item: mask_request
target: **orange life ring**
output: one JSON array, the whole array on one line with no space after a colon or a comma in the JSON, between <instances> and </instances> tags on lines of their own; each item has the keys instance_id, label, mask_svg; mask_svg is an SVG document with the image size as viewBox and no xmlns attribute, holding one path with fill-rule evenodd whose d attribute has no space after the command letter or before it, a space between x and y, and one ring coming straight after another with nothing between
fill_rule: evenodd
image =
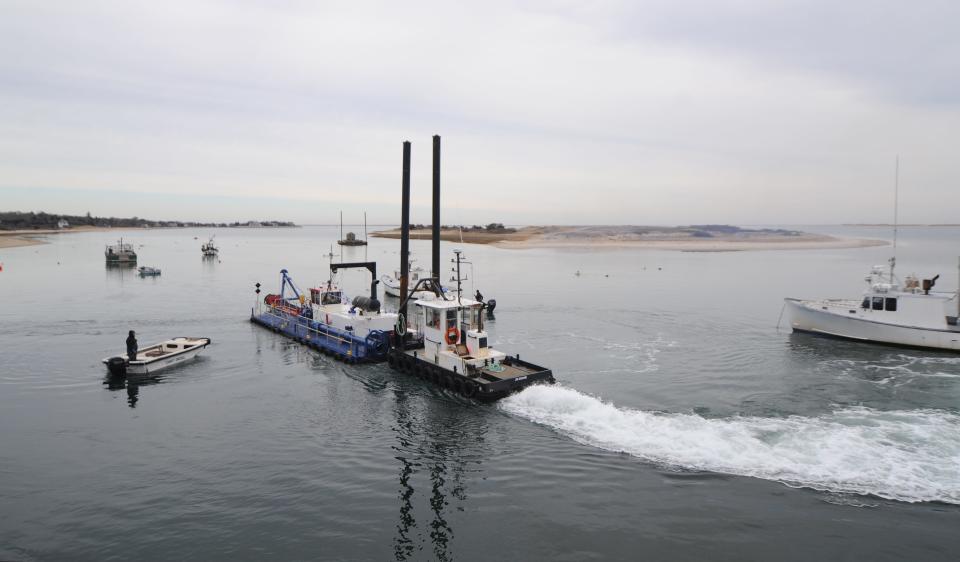
<instances>
[{"instance_id":1,"label":"orange life ring","mask_svg":"<svg viewBox=\"0 0 960 562\"><path fill-rule=\"evenodd\" d=\"M448 345L452 345L456 343L459 339L459 329L455 326L449 326L446 332L445 340Z\"/></svg>"}]
</instances>

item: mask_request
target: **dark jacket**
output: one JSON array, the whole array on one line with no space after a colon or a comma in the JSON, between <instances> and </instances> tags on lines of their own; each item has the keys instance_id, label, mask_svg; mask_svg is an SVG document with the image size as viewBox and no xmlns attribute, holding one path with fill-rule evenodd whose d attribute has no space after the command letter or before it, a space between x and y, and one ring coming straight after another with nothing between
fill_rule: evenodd
<instances>
[{"instance_id":1,"label":"dark jacket","mask_svg":"<svg viewBox=\"0 0 960 562\"><path fill-rule=\"evenodd\" d=\"M136 354L138 350L138 343L135 337L131 335L126 339L126 343L127 351L128 355L132 354Z\"/></svg>"}]
</instances>

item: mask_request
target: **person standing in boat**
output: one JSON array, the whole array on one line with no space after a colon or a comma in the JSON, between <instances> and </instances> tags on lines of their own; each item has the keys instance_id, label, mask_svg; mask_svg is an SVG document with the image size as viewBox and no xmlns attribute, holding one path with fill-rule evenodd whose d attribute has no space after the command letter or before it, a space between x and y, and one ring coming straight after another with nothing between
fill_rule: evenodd
<instances>
[{"instance_id":1,"label":"person standing in boat","mask_svg":"<svg viewBox=\"0 0 960 562\"><path fill-rule=\"evenodd\" d=\"M126 342L128 360L131 361L137 360L136 359L138 351L138 343L135 334L135 330L130 330Z\"/></svg>"},{"instance_id":2,"label":"person standing in boat","mask_svg":"<svg viewBox=\"0 0 960 562\"><path fill-rule=\"evenodd\" d=\"M483 296L479 290L480 289L477 289L475 295L475 300L478 302L484 302L483 300Z\"/></svg>"}]
</instances>

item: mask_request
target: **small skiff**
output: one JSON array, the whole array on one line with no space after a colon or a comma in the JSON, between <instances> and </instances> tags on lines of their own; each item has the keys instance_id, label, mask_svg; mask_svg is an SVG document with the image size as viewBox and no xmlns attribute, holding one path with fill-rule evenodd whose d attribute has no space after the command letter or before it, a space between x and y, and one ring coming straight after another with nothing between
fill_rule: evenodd
<instances>
[{"instance_id":1,"label":"small skiff","mask_svg":"<svg viewBox=\"0 0 960 562\"><path fill-rule=\"evenodd\" d=\"M115 356L103 359L103 363L107 366L109 373L114 376L154 374L160 371L193 359L207 346L212 342L209 338L178 337L144 348L139 349L135 360L129 360L124 356Z\"/></svg>"}]
</instances>

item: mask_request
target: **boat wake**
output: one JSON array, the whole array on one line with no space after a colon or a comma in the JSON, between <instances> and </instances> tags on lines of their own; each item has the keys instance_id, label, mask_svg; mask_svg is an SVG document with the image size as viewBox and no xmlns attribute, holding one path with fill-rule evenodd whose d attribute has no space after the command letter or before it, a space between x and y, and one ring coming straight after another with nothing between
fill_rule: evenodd
<instances>
[{"instance_id":1,"label":"boat wake","mask_svg":"<svg viewBox=\"0 0 960 562\"><path fill-rule=\"evenodd\" d=\"M579 442L607 450L626 453L642 459L671 466L761 478L829 492L860 494L907 502L936 501L960 505L960 415L932 410L881 411L863 407L847 407L819 417L792 416L783 418L741 417L710 419L693 414L657 413L618 407L591 396L560 386L533 386L500 402L500 407L509 413L550 427Z\"/></svg>"},{"instance_id":2,"label":"boat wake","mask_svg":"<svg viewBox=\"0 0 960 562\"><path fill-rule=\"evenodd\" d=\"M819 367L829 372L836 372L859 379L883 385L888 384L905 384L917 379L960 379L957 369L960 364L960 357L921 357L899 354L886 357L857 360L851 359L836 359L825 361Z\"/></svg>"}]
</instances>

